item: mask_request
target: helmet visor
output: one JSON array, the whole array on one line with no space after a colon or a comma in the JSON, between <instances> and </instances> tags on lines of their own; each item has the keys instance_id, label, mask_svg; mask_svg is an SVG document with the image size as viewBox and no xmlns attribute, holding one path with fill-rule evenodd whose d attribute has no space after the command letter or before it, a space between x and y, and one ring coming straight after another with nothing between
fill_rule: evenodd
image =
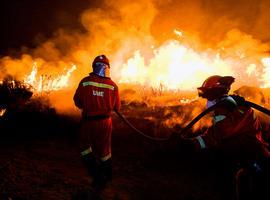
<instances>
[{"instance_id":1,"label":"helmet visor","mask_svg":"<svg viewBox=\"0 0 270 200\"><path fill-rule=\"evenodd\" d=\"M109 65L101 62L97 62L97 64L96 62L93 68L93 72L97 75L103 77L110 77L110 69Z\"/></svg>"}]
</instances>

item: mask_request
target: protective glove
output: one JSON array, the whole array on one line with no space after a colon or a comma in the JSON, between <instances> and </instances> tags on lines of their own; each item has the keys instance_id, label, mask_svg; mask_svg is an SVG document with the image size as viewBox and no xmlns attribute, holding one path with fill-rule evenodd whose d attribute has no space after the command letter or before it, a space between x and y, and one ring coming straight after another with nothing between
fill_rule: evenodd
<instances>
[{"instance_id":1,"label":"protective glove","mask_svg":"<svg viewBox=\"0 0 270 200\"><path fill-rule=\"evenodd\" d=\"M190 138L186 138L182 136L181 135L178 139L178 149L180 152L181 153L194 153L195 151L195 142L194 140Z\"/></svg>"}]
</instances>

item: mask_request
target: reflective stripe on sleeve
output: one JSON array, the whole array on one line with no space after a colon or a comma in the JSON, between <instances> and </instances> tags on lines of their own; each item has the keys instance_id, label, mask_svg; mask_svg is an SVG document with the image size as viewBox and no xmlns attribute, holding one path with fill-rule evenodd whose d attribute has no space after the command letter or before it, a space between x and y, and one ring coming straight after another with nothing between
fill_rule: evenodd
<instances>
[{"instance_id":1,"label":"reflective stripe on sleeve","mask_svg":"<svg viewBox=\"0 0 270 200\"><path fill-rule=\"evenodd\" d=\"M239 109L238 110L242 115L244 112L244 111Z\"/></svg>"},{"instance_id":2,"label":"reflective stripe on sleeve","mask_svg":"<svg viewBox=\"0 0 270 200\"><path fill-rule=\"evenodd\" d=\"M101 161L104 162L109 159L111 158L111 153L105 156L100 158Z\"/></svg>"},{"instance_id":3,"label":"reflective stripe on sleeve","mask_svg":"<svg viewBox=\"0 0 270 200\"><path fill-rule=\"evenodd\" d=\"M106 88L112 90L114 90L114 86L107 84L90 81L86 81L88 82L84 82L81 84L85 87L86 86L93 86L101 88Z\"/></svg>"},{"instance_id":4,"label":"reflective stripe on sleeve","mask_svg":"<svg viewBox=\"0 0 270 200\"><path fill-rule=\"evenodd\" d=\"M202 137L201 136L197 136L196 138L198 141L201 147L201 149L205 149L206 147L206 145Z\"/></svg>"},{"instance_id":5,"label":"reflective stripe on sleeve","mask_svg":"<svg viewBox=\"0 0 270 200\"><path fill-rule=\"evenodd\" d=\"M224 115L216 115L218 116L214 116L213 122L216 123L220 121L221 121L227 117Z\"/></svg>"},{"instance_id":6,"label":"reflective stripe on sleeve","mask_svg":"<svg viewBox=\"0 0 270 200\"><path fill-rule=\"evenodd\" d=\"M89 148L81 152L81 156L84 156L89 154L93 151L92 150L90 146Z\"/></svg>"}]
</instances>

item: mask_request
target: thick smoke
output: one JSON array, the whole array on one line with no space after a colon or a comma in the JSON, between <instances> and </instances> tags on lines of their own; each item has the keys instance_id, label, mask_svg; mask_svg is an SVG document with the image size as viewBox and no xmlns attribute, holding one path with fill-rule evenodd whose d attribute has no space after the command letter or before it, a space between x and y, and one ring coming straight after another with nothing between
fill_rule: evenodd
<instances>
[{"instance_id":1,"label":"thick smoke","mask_svg":"<svg viewBox=\"0 0 270 200\"><path fill-rule=\"evenodd\" d=\"M21 80L33 69L33 63L37 64L40 75L54 76L62 73L74 63L78 69L71 75L68 91L69 95L65 97L61 96L70 107L72 103L72 96L79 80L88 74L91 70L91 63L94 57L99 54L105 54L111 59L112 76L117 82L120 78L122 66L133 56L135 51L140 51L146 62L153 57L153 48L160 46L169 40L175 39L197 51L216 52L232 65L239 74L237 78L239 85L246 84L257 86L261 84L260 75L263 71L260 59L269 55L269 42L270 34L268 30L270 19L269 8L270 2L266 0L240 0L236 1L230 0L184 0L180 1L162 0L143 1L105 0L96 2L80 14L80 22L86 31L80 32L62 29L56 30L54 36L43 42L35 48L23 48L21 56L17 58L13 58L6 55L0 61L1 78L9 74ZM251 66L251 77L242 73L245 67L251 63L258 64L256 70ZM174 30L181 30L184 34L181 39L174 34ZM54 94L54 100L62 106L64 101L58 101ZM238 64L234 60L239 60Z\"/></svg>"},{"instance_id":2,"label":"thick smoke","mask_svg":"<svg viewBox=\"0 0 270 200\"><path fill-rule=\"evenodd\" d=\"M33 61L37 59L44 61L44 67L42 63L40 68L45 68L58 72L63 69L55 70L52 68L62 68L59 62L63 62L68 66L71 62L79 65L80 74L86 74L90 69L90 64L93 58L98 54L103 53L107 54L115 65L114 76L118 75L117 73L122 64L133 54L135 50L145 50L144 54L147 57L151 56L151 52L147 52L145 47L150 47L150 45L157 45L175 37L172 30L177 29L185 32L185 41L191 44L195 48L205 48L213 47L218 48L225 47L228 52L242 51L250 56L257 56L257 54L268 53L269 47L267 43L270 35L266 28L270 26L270 13L266 10L270 7L270 2L266 0L240 0L236 1L228 0L191 0L174 1L170 0L162 1L156 0L145 2L141 0L134 2L105 0L97 4L93 5L85 10L81 15L81 22L86 31L85 33L75 33L68 30L56 30L54 37L49 39L34 49L24 49L24 54L28 54L29 58L25 59L25 55L14 64L9 59L5 58L1 60L1 70L3 73L18 74L20 76L31 69ZM22 66L17 65L21 60ZM12 68L16 65L16 70Z\"/></svg>"},{"instance_id":3,"label":"thick smoke","mask_svg":"<svg viewBox=\"0 0 270 200\"><path fill-rule=\"evenodd\" d=\"M196 0L188 1L190 0L174 1L168 0L166 1L156 1L158 13L153 23L153 31L158 36L163 36L166 34L170 34L170 30L177 27L178 28L189 32L195 36L193 37L199 38L205 42L203 43L214 45L223 39L227 32L233 29L237 29L254 37L265 42L269 41L270 35L266 28L270 26L270 13L266 10L270 7L270 2L266 0L236 0L238 1L230 0ZM162 35L158 30L163 30Z\"/></svg>"}]
</instances>

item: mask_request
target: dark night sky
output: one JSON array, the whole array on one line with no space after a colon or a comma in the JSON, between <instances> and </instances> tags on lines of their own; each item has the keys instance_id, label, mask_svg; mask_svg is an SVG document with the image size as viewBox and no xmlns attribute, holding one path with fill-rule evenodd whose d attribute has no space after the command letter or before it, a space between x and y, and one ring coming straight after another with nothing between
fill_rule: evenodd
<instances>
[{"instance_id":1,"label":"dark night sky","mask_svg":"<svg viewBox=\"0 0 270 200\"><path fill-rule=\"evenodd\" d=\"M76 30L75 29L83 30L80 24L79 19L80 13L85 9L89 8L90 0L20 0L1 0L0 17L1 30L0 43L0 54L6 53L13 49L19 49L23 45L30 47L34 47L36 38L46 38L51 37L54 31L60 28ZM90 4L94 4L92 0Z\"/></svg>"}]
</instances>

